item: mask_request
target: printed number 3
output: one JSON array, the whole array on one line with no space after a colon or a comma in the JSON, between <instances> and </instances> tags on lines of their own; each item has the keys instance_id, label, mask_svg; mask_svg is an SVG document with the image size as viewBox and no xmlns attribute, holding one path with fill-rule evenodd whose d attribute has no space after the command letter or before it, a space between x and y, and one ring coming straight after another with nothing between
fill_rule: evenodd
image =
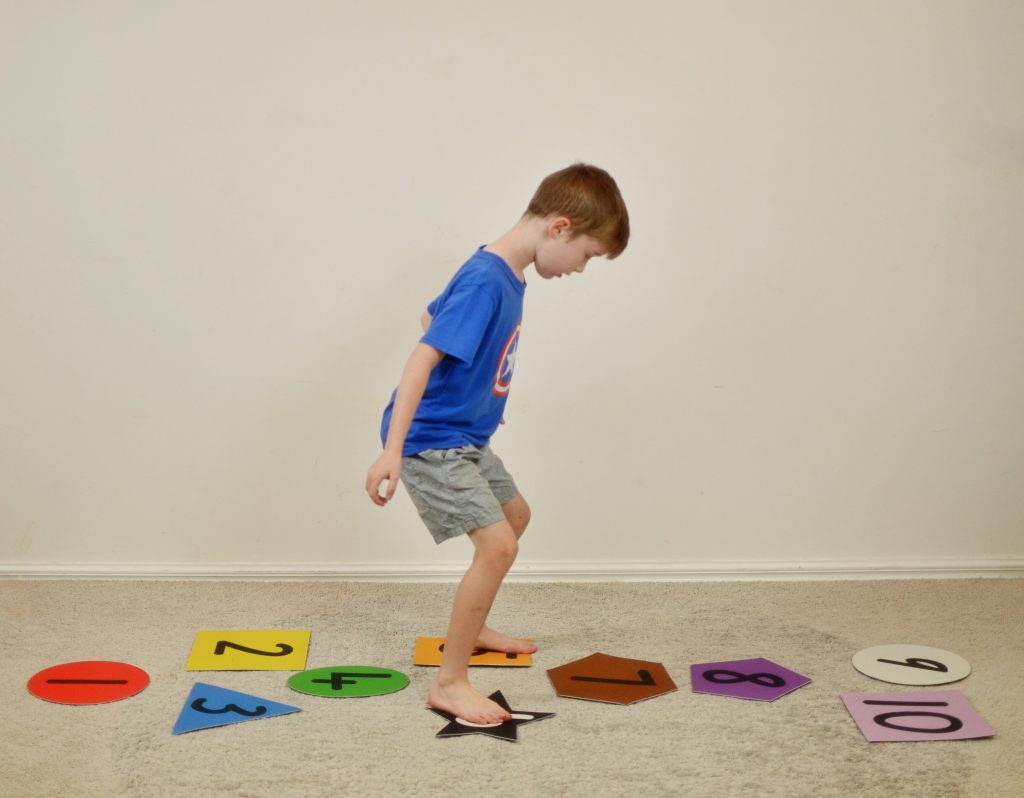
<instances>
[{"instance_id":1,"label":"printed number 3","mask_svg":"<svg viewBox=\"0 0 1024 798\"><path fill-rule=\"evenodd\" d=\"M267 708L261 705L256 706L254 710L247 710L240 707L233 703L229 703L220 709L210 709L205 706L205 698L201 697L192 702L191 706L193 710L203 713L210 714L222 714L231 712L250 717L258 717L268 712Z\"/></svg>"}]
</instances>

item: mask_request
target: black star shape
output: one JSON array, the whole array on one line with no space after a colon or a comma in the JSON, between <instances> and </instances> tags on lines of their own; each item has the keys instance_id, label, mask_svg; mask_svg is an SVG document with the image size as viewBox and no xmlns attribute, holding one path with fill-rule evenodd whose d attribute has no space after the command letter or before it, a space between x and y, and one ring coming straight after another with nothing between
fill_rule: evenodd
<instances>
[{"instance_id":1,"label":"black star shape","mask_svg":"<svg viewBox=\"0 0 1024 798\"><path fill-rule=\"evenodd\" d=\"M517 731L518 726L552 717L555 713L530 712L519 710L512 710L501 691L496 691L488 697L512 714L512 719L496 724L475 724L461 719L448 712L432 707L427 708L449 721L448 725L437 733L436 737L450 737L474 734L480 734L514 742L518 742Z\"/></svg>"}]
</instances>

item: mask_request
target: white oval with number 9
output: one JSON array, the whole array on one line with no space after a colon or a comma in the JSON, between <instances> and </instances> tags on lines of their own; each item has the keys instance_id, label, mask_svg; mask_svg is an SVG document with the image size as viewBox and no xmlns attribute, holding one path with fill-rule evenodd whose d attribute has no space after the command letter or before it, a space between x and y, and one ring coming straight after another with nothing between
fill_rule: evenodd
<instances>
[{"instance_id":1,"label":"white oval with number 9","mask_svg":"<svg viewBox=\"0 0 1024 798\"><path fill-rule=\"evenodd\" d=\"M968 676L971 670L970 664L957 654L937 648L911 644L891 644L867 648L855 654L852 661L855 668L869 677L889 683L920 686L945 684L958 681Z\"/></svg>"}]
</instances>

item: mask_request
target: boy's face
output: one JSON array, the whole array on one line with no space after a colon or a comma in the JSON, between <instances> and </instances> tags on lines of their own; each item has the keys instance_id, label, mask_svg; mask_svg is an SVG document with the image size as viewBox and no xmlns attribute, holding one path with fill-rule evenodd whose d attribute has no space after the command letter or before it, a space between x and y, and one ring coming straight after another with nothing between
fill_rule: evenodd
<instances>
[{"instance_id":1,"label":"boy's face","mask_svg":"<svg viewBox=\"0 0 1024 798\"><path fill-rule=\"evenodd\" d=\"M560 216L548 225L546 238L537 250L534 264L536 273L545 280L583 272L589 260L593 257L603 257L607 251L600 242L588 235L573 236L571 221Z\"/></svg>"}]
</instances>

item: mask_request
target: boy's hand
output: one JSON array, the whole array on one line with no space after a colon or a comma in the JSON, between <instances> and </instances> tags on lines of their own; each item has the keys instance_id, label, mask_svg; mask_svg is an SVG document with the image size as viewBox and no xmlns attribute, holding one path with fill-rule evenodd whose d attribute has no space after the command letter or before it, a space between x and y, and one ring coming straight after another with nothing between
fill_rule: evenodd
<instances>
[{"instance_id":1,"label":"boy's hand","mask_svg":"<svg viewBox=\"0 0 1024 798\"><path fill-rule=\"evenodd\" d=\"M401 455L388 452L384 452L371 467L368 473L366 484L366 489L372 501L379 506L384 506L394 497L401 471ZM388 484L385 494L381 497L380 492L381 484L386 480Z\"/></svg>"}]
</instances>

